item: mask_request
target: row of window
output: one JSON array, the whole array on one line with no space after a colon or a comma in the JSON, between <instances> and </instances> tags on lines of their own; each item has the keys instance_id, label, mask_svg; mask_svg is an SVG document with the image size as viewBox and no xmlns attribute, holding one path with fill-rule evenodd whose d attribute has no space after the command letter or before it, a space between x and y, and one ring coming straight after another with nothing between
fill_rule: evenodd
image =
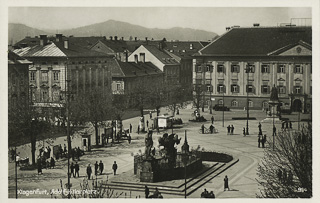
<instances>
[{"instance_id":1,"label":"row of window","mask_svg":"<svg viewBox=\"0 0 320 203\"><path fill-rule=\"evenodd\" d=\"M204 66L196 66L196 72L213 72L213 66L211 65L208 65ZM294 73L301 74L303 74L303 66L300 64L295 64L294 67ZM261 73L270 73L270 65L268 64L262 64L261 67ZM246 67L245 72L248 73L254 73L255 71L255 65L253 64L248 64ZM277 73L285 73L286 69L285 70L286 65L284 64L278 64L277 67ZM231 67L231 72L234 73L239 73L240 71L240 66L236 64L232 64ZM222 73L225 72L225 66L222 64L218 64L217 67L217 71L218 73Z\"/></svg>"},{"instance_id":2,"label":"row of window","mask_svg":"<svg viewBox=\"0 0 320 203\"><path fill-rule=\"evenodd\" d=\"M48 82L48 72L46 71L41 71L41 81L44 82ZM55 81L59 81L59 79L60 71L53 71L53 80ZM30 71L30 77L29 75L30 81L36 81L36 71Z\"/></svg>"},{"instance_id":3,"label":"row of window","mask_svg":"<svg viewBox=\"0 0 320 203\"><path fill-rule=\"evenodd\" d=\"M240 86L235 84L232 84L230 88L232 94L233 93L239 93L240 91ZM262 85L261 88L261 93L264 94L270 94L270 86L266 85ZM225 85L221 84L218 84L217 87L217 92L220 93L226 93L226 90ZM256 88L252 85L246 85L246 92L250 93L254 93L256 92ZM298 94L302 94L302 86L294 86L293 89L293 93ZM284 86L278 86L278 94L286 94L286 87ZM205 86L207 92L212 92L213 90L213 86L208 84ZM310 87L310 93L312 93L312 87Z\"/></svg>"}]
</instances>

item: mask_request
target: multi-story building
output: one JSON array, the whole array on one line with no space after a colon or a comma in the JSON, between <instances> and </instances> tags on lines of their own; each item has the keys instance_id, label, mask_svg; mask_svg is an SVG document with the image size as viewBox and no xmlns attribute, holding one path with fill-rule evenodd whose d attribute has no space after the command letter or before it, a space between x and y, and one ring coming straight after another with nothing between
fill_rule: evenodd
<instances>
[{"instance_id":1,"label":"multi-story building","mask_svg":"<svg viewBox=\"0 0 320 203\"><path fill-rule=\"evenodd\" d=\"M40 35L40 44L30 47L27 46L23 48L14 50L15 53L33 62L33 65L29 65L29 71L30 97L35 106L39 106L42 109L56 107L61 107L65 100L66 90L72 91L72 93L79 93L79 91L86 91L93 87L99 87L107 94L111 94L111 66L115 64L115 60L101 53L87 49L83 46L79 46L72 38L73 43L70 43L69 39L59 34L57 34L54 40L49 41L46 35ZM67 86L66 81L70 81L69 88Z\"/></svg>"},{"instance_id":2,"label":"multi-story building","mask_svg":"<svg viewBox=\"0 0 320 203\"><path fill-rule=\"evenodd\" d=\"M250 109L259 109L268 108L268 103L270 96L270 89L274 86L278 87L279 98L283 107L291 108L294 111L299 111L306 112L310 110L312 100L312 31L311 27L298 27L294 26L278 27L262 27L256 26L246 28L234 27L202 49L198 53L194 55L193 64L193 84L196 86L202 86L204 102L207 106L213 101L212 105L225 103L223 105L233 108L243 108L247 106L247 96Z\"/></svg>"}]
</instances>

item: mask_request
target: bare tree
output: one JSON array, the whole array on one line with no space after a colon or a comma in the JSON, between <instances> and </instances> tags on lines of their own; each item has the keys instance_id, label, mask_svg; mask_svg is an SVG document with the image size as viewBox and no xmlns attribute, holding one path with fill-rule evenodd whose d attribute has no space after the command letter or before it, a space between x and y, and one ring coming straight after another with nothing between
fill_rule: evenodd
<instances>
[{"instance_id":1,"label":"bare tree","mask_svg":"<svg viewBox=\"0 0 320 203\"><path fill-rule=\"evenodd\" d=\"M178 108L179 109L183 108L186 106L185 104L187 96L187 90L179 84L177 84L175 85L170 87L169 92L169 97L168 99L169 105L166 107L172 112L172 116L175 116L175 114Z\"/></svg>"},{"instance_id":2,"label":"bare tree","mask_svg":"<svg viewBox=\"0 0 320 203\"><path fill-rule=\"evenodd\" d=\"M279 132L275 138L274 151L272 147L266 149L264 157L258 167L257 173L259 177L257 181L260 187L260 193L257 197L268 198L308 198L312 197L312 127L310 123L307 127L303 127L301 131L285 131Z\"/></svg>"},{"instance_id":3,"label":"bare tree","mask_svg":"<svg viewBox=\"0 0 320 203\"><path fill-rule=\"evenodd\" d=\"M202 97L203 93L203 85L195 85L194 87L193 98L193 102L197 109L200 109L201 104L203 101L202 102L203 98L202 100L203 95Z\"/></svg>"}]
</instances>

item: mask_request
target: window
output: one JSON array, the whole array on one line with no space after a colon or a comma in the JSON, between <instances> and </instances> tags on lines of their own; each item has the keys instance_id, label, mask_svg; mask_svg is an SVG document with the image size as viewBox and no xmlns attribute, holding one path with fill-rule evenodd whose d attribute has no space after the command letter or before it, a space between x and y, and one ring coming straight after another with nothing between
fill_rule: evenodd
<instances>
[{"instance_id":1,"label":"window","mask_svg":"<svg viewBox=\"0 0 320 203\"><path fill-rule=\"evenodd\" d=\"M233 84L232 86L231 84L231 92L234 93L239 93L239 89L240 89L238 85Z\"/></svg>"},{"instance_id":2,"label":"window","mask_svg":"<svg viewBox=\"0 0 320 203\"><path fill-rule=\"evenodd\" d=\"M225 94L225 86L222 84L218 84L217 89L218 94L219 93L223 93L224 92Z\"/></svg>"},{"instance_id":3,"label":"window","mask_svg":"<svg viewBox=\"0 0 320 203\"><path fill-rule=\"evenodd\" d=\"M240 68L239 65L231 65L231 72L235 73L239 73L240 72Z\"/></svg>"},{"instance_id":4,"label":"window","mask_svg":"<svg viewBox=\"0 0 320 203\"><path fill-rule=\"evenodd\" d=\"M117 91L121 90L121 84L118 83L116 89L117 87Z\"/></svg>"},{"instance_id":5,"label":"window","mask_svg":"<svg viewBox=\"0 0 320 203\"><path fill-rule=\"evenodd\" d=\"M207 92L212 92L212 88L213 90L212 85L207 85L206 88Z\"/></svg>"},{"instance_id":6,"label":"window","mask_svg":"<svg viewBox=\"0 0 320 203\"><path fill-rule=\"evenodd\" d=\"M300 64L296 64L294 68L294 73L302 74L303 72L303 68Z\"/></svg>"},{"instance_id":7,"label":"window","mask_svg":"<svg viewBox=\"0 0 320 203\"><path fill-rule=\"evenodd\" d=\"M266 85L262 85L261 88L261 93L264 94L269 94L270 92L270 86Z\"/></svg>"},{"instance_id":8,"label":"window","mask_svg":"<svg viewBox=\"0 0 320 203\"><path fill-rule=\"evenodd\" d=\"M198 85L202 84L202 79L196 79L196 84Z\"/></svg>"},{"instance_id":9,"label":"window","mask_svg":"<svg viewBox=\"0 0 320 203\"><path fill-rule=\"evenodd\" d=\"M223 105L224 103L222 99L221 98L218 102L219 105Z\"/></svg>"},{"instance_id":10,"label":"window","mask_svg":"<svg viewBox=\"0 0 320 203\"><path fill-rule=\"evenodd\" d=\"M255 65L253 64L248 63L246 67L246 71L244 72L249 73L247 72L251 73L254 73L255 71Z\"/></svg>"},{"instance_id":11,"label":"window","mask_svg":"<svg viewBox=\"0 0 320 203\"><path fill-rule=\"evenodd\" d=\"M285 73L285 65L283 64L278 64L277 72L280 73Z\"/></svg>"},{"instance_id":12,"label":"window","mask_svg":"<svg viewBox=\"0 0 320 203\"><path fill-rule=\"evenodd\" d=\"M221 73L224 72L224 65L221 65L221 64L217 66L217 72Z\"/></svg>"},{"instance_id":13,"label":"window","mask_svg":"<svg viewBox=\"0 0 320 203\"><path fill-rule=\"evenodd\" d=\"M36 71L31 71L30 74L30 81L35 81L35 79Z\"/></svg>"},{"instance_id":14,"label":"window","mask_svg":"<svg viewBox=\"0 0 320 203\"><path fill-rule=\"evenodd\" d=\"M300 86L295 86L294 89L294 93L297 94L301 94L302 92L302 87Z\"/></svg>"},{"instance_id":15,"label":"window","mask_svg":"<svg viewBox=\"0 0 320 203\"><path fill-rule=\"evenodd\" d=\"M231 103L231 106L234 107L238 107L238 102L235 100L234 99Z\"/></svg>"},{"instance_id":16,"label":"window","mask_svg":"<svg viewBox=\"0 0 320 203\"><path fill-rule=\"evenodd\" d=\"M48 81L48 72L43 71L42 73L41 71L41 81L46 82Z\"/></svg>"},{"instance_id":17,"label":"window","mask_svg":"<svg viewBox=\"0 0 320 203\"><path fill-rule=\"evenodd\" d=\"M261 67L261 73L270 73L270 68L268 64L262 64Z\"/></svg>"},{"instance_id":18,"label":"window","mask_svg":"<svg viewBox=\"0 0 320 203\"><path fill-rule=\"evenodd\" d=\"M196 72L202 72L202 67L200 66L196 66Z\"/></svg>"},{"instance_id":19,"label":"window","mask_svg":"<svg viewBox=\"0 0 320 203\"><path fill-rule=\"evenodd\" d=\"M247 89L246 87L248 93L254 93L254 86L252 85L247 85Z\"/></svg>"},{"instance_id":20,"label":"window","mask_svg":"<svg viewBox=\"0 0 320 203\"><path fill-rule=\"evenodd\" d=\"M211 84L211 79L206 79L206 84Z\"/></svg>"},{"instance_id":21,"label":"window","mask_svg":"<svg viewBox=\"0 0 320 203\"><path fill-rule=\"evenodd\" d=\"M206 71L208 72L212 72L213 68L214 67L210 65L206 65Z\"/></svg>"},{"instance_id":22,"label":"window","mask_svg":"<svg viewBox=\"0 0 320 203\"><path fill-rule=\"evenodd\" d=\"M282 86L278 86L278 93L281 94L285 94L286 92L286 87L281 85Z\"/></svg>"},{"instance_id":23,"label":"window","mask_svg":"<svg viewBox=\"0 0 320 203\"><path fill-rule=\"evenodd\" d=\"M48 98L48 93L47 89L42 89L41 92L41 100L42 102L46 102Z\"/></svg>"},{"instance_id":24,"label":"window","mask_svg":"<svg viewBox=\"0 0 320 203\"><path fill-rule=\"evenodd\" d=\"M53 74L54 77L54 81L59 81L59 71L54 71Z\"/></svg>"},{"instance_id":25,"label":"window","mask_svg":"<svg viewBox=\"0 0 320 203\"><path fill-rule=\"evenodd\" d=\"M253 101L250 100L248 101L249 107L253 107Z\"/></svg>"}]
</instances>

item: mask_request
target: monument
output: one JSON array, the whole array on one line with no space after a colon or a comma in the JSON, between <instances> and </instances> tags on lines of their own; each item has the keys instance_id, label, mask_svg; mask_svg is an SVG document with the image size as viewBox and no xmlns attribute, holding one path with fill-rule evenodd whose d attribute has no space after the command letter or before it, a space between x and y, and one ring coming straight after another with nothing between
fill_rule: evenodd
<instances>
[{"instance_id":1,"label":"monument","mask_svg":"<svg viewBox=\"0 0 320 203\"><path fill-rule=\"evenodd\" d=\"M271 90L270 99L268 102L269 106L267 113L267 118L266 118L261 122L266 122L281 123L280 107L279 104L280 104L278 95L278 91L274 84Z\"/></svg>"}]
</instances>

